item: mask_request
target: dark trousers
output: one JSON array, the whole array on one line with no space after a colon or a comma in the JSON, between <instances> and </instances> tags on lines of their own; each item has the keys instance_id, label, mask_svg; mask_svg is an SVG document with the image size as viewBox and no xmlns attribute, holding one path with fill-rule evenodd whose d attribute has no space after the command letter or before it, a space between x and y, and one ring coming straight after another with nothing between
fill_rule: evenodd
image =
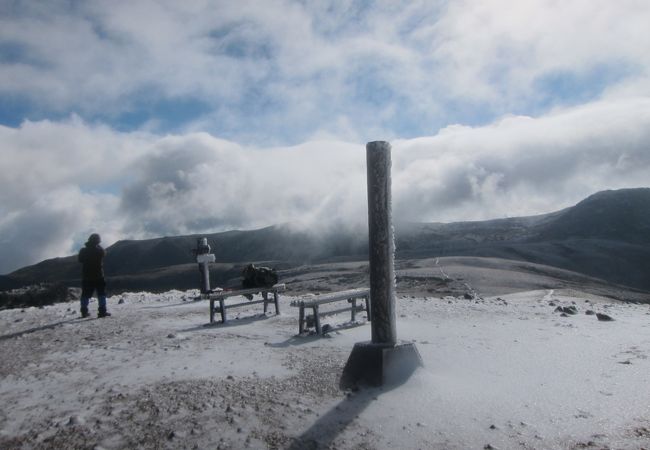
<instances>
[{"instance_id":1,"label":"dark trousers","mask_svg":"<svg viewBox=\"0 0 650 450\"><path fill-rule=\"evenodd\" d=\"M88 307L89 301L95 291L97 292L98 304L99 310L106 310L106 281L102 278L100 279L84 279L82 282L81 309L87 311Z\"/></svg>"}]
</instances>

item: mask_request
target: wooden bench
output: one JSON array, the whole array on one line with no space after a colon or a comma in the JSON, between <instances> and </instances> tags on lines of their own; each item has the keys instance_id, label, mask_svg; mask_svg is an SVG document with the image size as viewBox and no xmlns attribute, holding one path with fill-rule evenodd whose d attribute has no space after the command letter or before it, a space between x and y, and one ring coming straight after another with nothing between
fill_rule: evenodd
<instances>
[{"instance_id":1,"label":"wooden bench","mask_svg":"<svg viewBox=\"0 0 650 450\"><path fill-rule=\"evenodd\" d=\"M274 303L276 315L280 313L279 302L279 297L278 293L285 290L285 284L277 284L270 287L259 287L236 290L215 290L206 294L202 294L202 298L210 301L210 324L214 323L215 312L220 312L221 316L221 322L226 324L227 318L226 313L228 309L262 303L264 304L264 313L266 313L268 308L268 304L272 302ZM262 293L262 300L253 300L227 305L225 300L230 297L249 295L257 294ZM273 300L269 300L269 293L273 294ZM215 302L219 302L219 306L215 308Z\"/></svg>"},{"instance_id":2,"label":"wooden bench","mask_svg":"<svg viewBox=\"0 0 650 450\"><path fill-rule=\"evenodd\" d=\"M362 311L366 311L368 320L371 320L370 295L370 290L366 288L355 289L304 297L292 301L290 305L294 307L299 307L299 335L306 331L304 330L314 324L317 334L322 335L321 317L336 314L347 311L351 311L351 322L356 322L356 313ZM351 305L348 307L325 311L320 311L320 306L326 304L337 302L346 301ZM305 316L305 308L312 308L312 314ZM357 300L365 300L365 304L357 305Z\"/></svg>"}]
</instances>

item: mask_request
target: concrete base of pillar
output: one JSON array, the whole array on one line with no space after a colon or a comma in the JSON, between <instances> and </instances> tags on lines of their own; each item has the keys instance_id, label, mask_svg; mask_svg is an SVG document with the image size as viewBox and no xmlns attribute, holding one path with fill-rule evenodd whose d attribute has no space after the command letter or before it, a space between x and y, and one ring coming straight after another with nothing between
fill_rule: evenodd
<instances>
[{"instance_id":1,"label":"concrete base of pillar","mask_svg":"<svg viewBox=\"0 0 650 450\"><path fill-rule=\"evenodd\" d=\"M407 380L417 368L423 366L421 357L414 343L399 343L395 345L377 344L370 342L362 342L355 345L349 357L340 380L340 388L345 389L351 389L363 385L376 386L401 384Z\"/></svg>"}]
</instances>

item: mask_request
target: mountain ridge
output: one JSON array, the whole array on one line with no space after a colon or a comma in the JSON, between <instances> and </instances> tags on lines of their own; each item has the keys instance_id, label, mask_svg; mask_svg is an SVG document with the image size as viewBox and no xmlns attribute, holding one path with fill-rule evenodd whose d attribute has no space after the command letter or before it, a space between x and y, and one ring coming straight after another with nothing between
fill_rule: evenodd
<instances>
[{"instance_id":1,"label":"mountain ridge","mask_svg":"<svg viewBox=\"0 0 650 450\"><path fill-rule=\"evenodd\" d=\"M650 291L650 188L634 188L598 192L570 207L542 215L452 223L405 223L396 225L396 258L419 258L445 256L468 256L491 257L524 261L566 269L629 287ZM105 270L113 285L136 290L140 281L166 277L170 279L160 284L169 287L170 282L177 283L179 288L195 287L197 274L191 250L199 237L207 237L220 266L215 266L223 277L217 276L219 283L238 275L238 267L246 263L265 261L279 267L306 263L341 260L367 259L367 235L341 232L317 233L298 231L287 226L277 225L250 231L233 230L217 233L118 241L107 249ZM74 285L79 280L79 266L75 256L49 259L0 277L0 290L45 281Z\"/></svg>"}]
</instances>

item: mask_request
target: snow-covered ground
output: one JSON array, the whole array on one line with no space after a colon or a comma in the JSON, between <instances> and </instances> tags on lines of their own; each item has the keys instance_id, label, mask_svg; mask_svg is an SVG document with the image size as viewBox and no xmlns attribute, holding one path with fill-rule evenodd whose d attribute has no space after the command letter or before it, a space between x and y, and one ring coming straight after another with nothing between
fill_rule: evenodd
<instances>
[{"instance_id":1,"label":"snow-covered ground","mask_svg":"<svg viewBox=\"0 0 650 450\"><path fill-rule=\"evenodd\" d=\"M297 337L297 310L289 306L290 296L281 296L282 314L261 316L261 304L230 311L231 322L208 327L208 303L192 301L197 292L135 293L111 297L108 306L114 317L103 319L78 319L77 304L60 304L38 309L0 311L0 448L114 448L467 449L650 448L650 306L622 303L573 291L536 290L480 299L399 296L397 300L398 338L415 342L425 364L402 386L343 391L338 388L339 375L355 342L370 340L369 323L330 333L328 337ZM616 320L604 323L585 313L588 309L611 315ZM579 314L562 317L554 308L574 304Z\"/></svg>"}]
</instances>

